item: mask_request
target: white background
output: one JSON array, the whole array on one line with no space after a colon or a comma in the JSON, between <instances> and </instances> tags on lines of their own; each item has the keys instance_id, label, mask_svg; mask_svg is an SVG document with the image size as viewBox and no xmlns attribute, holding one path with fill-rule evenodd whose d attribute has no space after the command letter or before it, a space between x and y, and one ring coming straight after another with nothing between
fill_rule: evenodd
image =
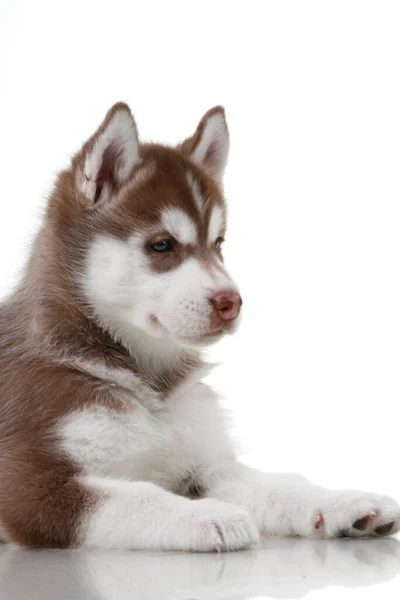
<instances>
[{"instance_id":1,"label":"white background","mask_svg":"<svg viewBox=\"0 0 400 600\"><path fill-rule=\"evenodd\" d=\"M0 111L1 216L0 221L0 295L5 295L17 276L55 174L96 127L115 100L130 103L143 139L175 143L192 133L203 113L215 104L225 104L231 135L231 154L225 182L231 214L225 259L244 296L244 320L238 336L225 340L210 354L223 363L212 379L233 410L235 428L245 453L265 452L269 468L299 468L328 484L361 485L400 495L398 477L400 314L399 258L400 254L399 166L400 162L400 3L393 1L252 1L174 2L15 0L1 3L0 21L1 92Z\"/></svg>"}]
</instances>

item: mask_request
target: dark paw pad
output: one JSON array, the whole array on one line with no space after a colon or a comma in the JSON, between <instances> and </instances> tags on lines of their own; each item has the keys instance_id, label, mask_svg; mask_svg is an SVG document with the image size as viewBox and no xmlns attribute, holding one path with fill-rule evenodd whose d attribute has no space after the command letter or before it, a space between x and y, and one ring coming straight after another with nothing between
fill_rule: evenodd
<instances>
[{"instance_id":1,"label":"dark paw pad","mask_svg":"<svg viewBox=\"0 0 400 600\"><path fill-rule=\"evenodd\" d=\"M388 535L391 530L394 524L394 522L391 522L384 525L380 526L375 529L375 533L378 535Z\"/></svg>"},{"instance_id":2,"label":"dark paw pad","mask_svg":"<svg viewBox=\"0 0 400 600\"><path fill-rule=\"evenodd\" d=\"M370 515L366 515L366 516L357 520L353 523L352 527L360 531L365 531L370 523L371 517Z\"/></svg>"}]
</instances>

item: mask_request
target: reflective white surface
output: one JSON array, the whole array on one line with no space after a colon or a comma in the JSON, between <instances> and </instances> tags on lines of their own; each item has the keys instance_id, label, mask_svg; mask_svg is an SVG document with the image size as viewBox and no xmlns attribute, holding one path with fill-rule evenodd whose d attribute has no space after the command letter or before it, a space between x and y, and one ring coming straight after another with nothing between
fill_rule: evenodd
<instances>
[{"instance_id":1,"label":"reflective white surface","mask_svg":"<svg viewBox=\"0 0 400 600\"><path fill-rule=\"evenodd\" d=\"M234 600L268 598L302 598L312 594L312 598L397 598L400 592L400 543L397 538L374 540L341 540L313 542L299 539L285 540L263 540L260 548L250 551L225 554L139 553L64 551L30 551L0 545L0 581L1 597L8 600L64 600L131 599L140 600L161 599L168 600L227 599Z\"/></svg>"},{"instance_id":2,"label":"reflective white surface","mask_svg":"<svg viewBox=\"0 0 400 600\"><path fill-rule=\"evenodd\" d=\"M179 553L87 551L35 551L23 550L0 543L0 600L251 600L260 600L264 598L301 598L338 600L355 599L391 600L400 598L400 533L397 537L362 540L339 540L264 539L258 549L234 553L192 554ZM379 491L400 498L400 492L395 465L395 454L389 454L383 444L364 444L362 452L338 447L330 452L320 449L305 451L300 449L283 451L271 449L270 453L255 453L242 456L242 460L252 466L266 470L299 471L316 481L336 488L349 487Z\"/></svg>"}]
</instances>

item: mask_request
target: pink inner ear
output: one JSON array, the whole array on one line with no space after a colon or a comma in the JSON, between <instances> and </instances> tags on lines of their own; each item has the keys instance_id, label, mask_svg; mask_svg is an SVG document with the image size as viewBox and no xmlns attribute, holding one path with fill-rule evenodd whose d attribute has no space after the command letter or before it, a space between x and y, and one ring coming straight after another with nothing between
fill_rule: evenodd
<instances>
[{"instance_id":1,"label":"pink inner ear","mask_svg":"<svg viewBox=\"0 0 400 600\"><path fill-rule=\"evenodd\" d=\"M104 184L108 183L113 192L117 188L117 184L115 175L117 168L121 167L122 155L122 149L118 149L116 145L112 144L105 149L102 159L102 163L96 178L96 190L94 200L94 204L99 200Z\"/></svg>"},{"instance_id":2,"label":"pink inner ear","mask_svg":"<svg viewBox=\"0 0 400 600\"><path fill-rule=\"evenodd\" d=\"M208 165L213 166L219 167L220 159L219 161L218 148L218 143L217 141L213 141L208 149L204 158L204 163Z\"/></svg>"}]
</instances>

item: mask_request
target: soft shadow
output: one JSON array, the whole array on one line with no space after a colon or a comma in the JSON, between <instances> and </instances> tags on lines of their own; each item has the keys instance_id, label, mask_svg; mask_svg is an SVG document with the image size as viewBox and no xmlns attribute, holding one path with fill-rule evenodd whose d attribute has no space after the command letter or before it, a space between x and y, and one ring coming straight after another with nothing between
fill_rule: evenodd
<instances>
[{"instance_id":1,"label":"soft shadow","mask_svg":"<svg viewBox=\"0 0 400 600\"><path fill-rule=\"evenodd\" d=\"M129 600L171 600L219 599L242 600L258 596L277 598L300 598L315 590L334 585L348 587L375 585L396 577L400 571L400 542L393 538L375 540L336 540L330 541L284 540L264 540L260 548L254 550L227 554L197 554L136 552L128 553L97 551L30 551L0 545L0 586L3 597L12 600L27 598L31 600Z\"/></svg>"}]
</instances>

